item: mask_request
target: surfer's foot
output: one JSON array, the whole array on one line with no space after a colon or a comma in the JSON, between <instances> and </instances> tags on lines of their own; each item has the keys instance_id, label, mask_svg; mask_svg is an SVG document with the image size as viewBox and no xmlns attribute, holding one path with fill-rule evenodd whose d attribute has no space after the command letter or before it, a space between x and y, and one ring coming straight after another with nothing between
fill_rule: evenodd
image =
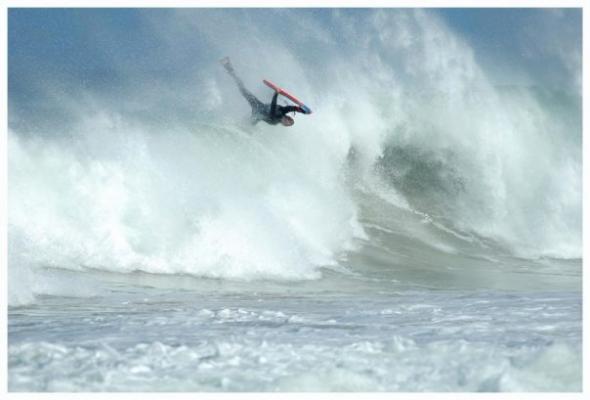
<instances>
[{"instance_id":1,"label":"surfer's foot","mask_svg":"<svg viewBox=\"0 0 590 400\"><path fill-rule=\"evenodd\" d=\"M228 72L233 72L233 68L230 61L229 57L225 57L221 59L220 62Z\"/></svg>"}]
</instances>

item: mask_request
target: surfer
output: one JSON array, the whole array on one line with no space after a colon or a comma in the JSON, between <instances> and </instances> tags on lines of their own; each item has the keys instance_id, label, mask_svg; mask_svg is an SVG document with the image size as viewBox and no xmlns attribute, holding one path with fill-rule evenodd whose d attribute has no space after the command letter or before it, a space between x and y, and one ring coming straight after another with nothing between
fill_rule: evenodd
<instances>
[{"instance_id":1,"label":"surfer","mask_svg":"<svg viewBox=\"0 0 590 400\"><path fill-rule=\"evenodd\" d=\"M255 124L260 121L273 125L280 123L285 126L292 126L294 123L294 119L286 114L290 112L296 112L305 113L301 107L297 106L282 106L277 104L277 100L279 92L275 91L270 104L266 104L262 102L246 89L242 81L236 74L231 63L229 58L226 57L220 60L221 63L229 74L235 81L241 93L251 106L252 110L252 124Z\"/></svg>"}]
</instances>

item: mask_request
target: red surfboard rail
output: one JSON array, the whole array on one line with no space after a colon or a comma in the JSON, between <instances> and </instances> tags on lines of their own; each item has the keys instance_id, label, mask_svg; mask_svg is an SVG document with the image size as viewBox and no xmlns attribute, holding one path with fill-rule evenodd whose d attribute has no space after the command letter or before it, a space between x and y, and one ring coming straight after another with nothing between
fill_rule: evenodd
<instances>
[{"instance_id":1,"label":"red surfboard rail","mask_svg":"<svg viewBox=\"0 0 590 400\"><path fill-rule=\"evenodd\" d=\"M267 80L263 80L263 83L280 94L281 95L287 98L293 102L301 107L305 114L311 114L312 110L308 107L302 102L294 96L289 93L285 90L281 88L273 83Z\"/></svg>"}]
</instances>

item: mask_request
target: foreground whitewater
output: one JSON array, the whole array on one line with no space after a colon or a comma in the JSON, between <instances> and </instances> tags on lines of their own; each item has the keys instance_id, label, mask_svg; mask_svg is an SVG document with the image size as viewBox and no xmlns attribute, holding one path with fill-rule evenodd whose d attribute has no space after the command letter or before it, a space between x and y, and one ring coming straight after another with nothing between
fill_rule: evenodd
<instances>
[{"instance_id":1,"label":"foreground whitewater","mask_svg":"<svg viewBox=\"0 0 590 400\"><path fill-rule=\"evenodd\" d=\"M367 295L327 292L295 293L286 286L273 293L245 292L213 293L153 288L120 287L107 297L80 300L58 297L47 298L42 305L12 311L9 324L8 381L12 391L581 391L581 293L560 292L520 294L496 292L432 291L421 289ZM219 288L220 282L207 282L202 284Z\"/></svg>"},{"instance_id":2,"label":"foreground whitewater","mask_svg":"<svg viewBox=\"0 0 590 400\"><path fill-rule=\"evenodd\" d=\"M494 249L479 250L479 254L469 254L480 245L424 221L423 217L373 199L372 208L388 207L388 214L406 222L397 232L378 225L368 212L361 215L368 237L359 240L357 250L341 253L339 265L322 268L320 279L289 281L239 281L197 278L186 275L123 274L94 271L75 272L58 269L37 270L29 280L41 283L35 303L9 309L8 383L10 391L580 391L582 386L581 261L540 260L534 261L493 254ZM403 236L424 228L434 246Z\"/></svg>"}]
</instances>

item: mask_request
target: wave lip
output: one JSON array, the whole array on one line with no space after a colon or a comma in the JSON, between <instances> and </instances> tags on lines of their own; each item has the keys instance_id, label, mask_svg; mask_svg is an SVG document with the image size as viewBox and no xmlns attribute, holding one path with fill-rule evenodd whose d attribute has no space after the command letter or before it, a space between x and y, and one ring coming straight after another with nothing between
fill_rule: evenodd
<instances>
[{"instance_id":1,"label":"wave lip","mask_svg":"<svg viewBox=\"0 0 590 400\"><path fill-rule=\"evenodd\" d=\"M215 126L202 125L197 132L178 131L159 136L123 128L102 130L100 124L94 124L90 132L81 131L79 141L75 143L21 137L13 132L9 133L10 199L9 234L11 238L11 263L16 281L26 266L64 268L73 270L90 269L120 272L142 271L159 274L187 274L196 276L245 280L258 279L296 280L320 278L319 266L336 265L336 253L349 246L354 236L363 230L356 224L355 207L332 165L325 163L317 165L315 171L305 171L299 160L305 149L305 143L292 147L288 157L280 157L282 143L263 143L261 138ZM101 134L101 143L96 143L96 134Z\"/></svg>"}]
</instances>

